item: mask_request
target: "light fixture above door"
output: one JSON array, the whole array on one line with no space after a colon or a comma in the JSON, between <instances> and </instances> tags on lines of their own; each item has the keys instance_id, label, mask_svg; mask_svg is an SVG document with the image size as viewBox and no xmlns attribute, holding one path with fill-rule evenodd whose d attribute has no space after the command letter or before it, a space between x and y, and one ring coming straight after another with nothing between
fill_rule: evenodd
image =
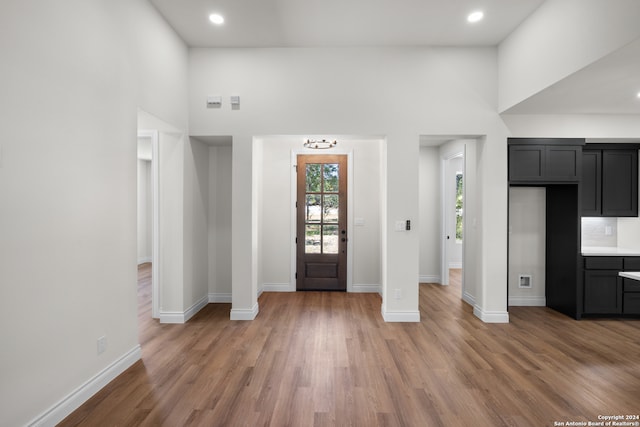
<instances>
[{"instance_id":1,"label":"light fixture above door","mask_svg":"<svg viewBox=\"0 0 640 427\"><path fill-rule=\"evenodd\" d=\"M307 139L305 143L303 144L305 148L318 149L327 149L335 147L337 145L337 141L336 140L330 141L324 140L326 139L319 140L315 140Z\"/></svg>"}]
</instances>

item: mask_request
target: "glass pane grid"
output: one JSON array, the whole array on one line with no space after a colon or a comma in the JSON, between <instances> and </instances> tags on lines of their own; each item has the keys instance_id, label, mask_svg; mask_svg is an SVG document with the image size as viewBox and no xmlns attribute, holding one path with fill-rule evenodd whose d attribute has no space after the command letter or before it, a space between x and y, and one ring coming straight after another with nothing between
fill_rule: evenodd
<instances>
[{"instance_id":1,"label":"glass pane grid","mask_svg":"<svg viewBox=\"0 0 640 427\"><path fill-rule=\"evenodd\" d=\"M305 253L316 254L337 254L339 250L339 232L338 228L339 212L339 197L338 193L339 189L339 164L306 164L305 218Z\"/></svg>"}]
</instances>

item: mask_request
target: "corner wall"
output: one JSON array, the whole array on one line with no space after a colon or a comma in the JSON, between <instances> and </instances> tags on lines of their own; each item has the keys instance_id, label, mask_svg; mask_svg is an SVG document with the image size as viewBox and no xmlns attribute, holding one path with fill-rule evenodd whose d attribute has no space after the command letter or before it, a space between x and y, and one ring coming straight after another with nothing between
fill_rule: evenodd
<instances>
[{"instance_id":1,"label":"corner wall","mask_svg":"<svg viewBox=\"0 0 640 427\"><path fill-rule=\"evenodd\" d=\"M137 326L136 175L137 109L142 108L184 129L186 125L187 48L146 0L89 2L78 0L59 2L6 0L0 5L1 49L2 53L0 114L4 119L0 131L2 158L0 168L0 284L0 334L2 338L0 396L11 396L0 401L1 424L14 426L32 423L53 425L140 357ZM107 350L97 355L97 338L106 336Z\"/></svg>"}]
</instances>

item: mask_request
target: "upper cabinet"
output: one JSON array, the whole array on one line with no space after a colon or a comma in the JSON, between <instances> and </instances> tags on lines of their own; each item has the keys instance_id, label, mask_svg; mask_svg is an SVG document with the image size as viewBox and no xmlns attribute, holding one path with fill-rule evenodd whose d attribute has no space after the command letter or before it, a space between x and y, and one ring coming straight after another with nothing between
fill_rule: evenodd
<instances>
[{"instance_id":1,"label":"upper cabinet","mask_svg":"<svg viewBox=\"0 0 640 427\"><path fill-rule=\"evenodd\" d=\"M508 138L509 156L509 183L513 185L538 185L558 183L578 183L582 175L582 147L585 143L585 139L512 138Z\"/></svg>"},{"instance_id":2,"label":"upper cabinet","mask_svg":"<svg viewBox=\"0 0 640 427\"><path fill-rule=\"evenodd\" d=\"M616 145L588 144L583 151L583 170L581 191L582 201L581 215L588 217L594 216L615 217L638 217L638 146Z\"/></svg>"}]
</instances>

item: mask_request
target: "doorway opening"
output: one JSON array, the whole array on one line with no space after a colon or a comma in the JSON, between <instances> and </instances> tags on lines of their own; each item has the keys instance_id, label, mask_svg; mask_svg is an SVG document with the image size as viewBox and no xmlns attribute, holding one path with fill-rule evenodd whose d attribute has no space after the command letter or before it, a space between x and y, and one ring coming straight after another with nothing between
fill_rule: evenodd
<instances>
[{"instance_id":1,"label":"doorway opening","mask_svg":"<svg viewBox=\"0 0 640 427\"><path fill-rule=\"evenodd\" d=\"M442 209L443 214L444 236L445 234L443 253L443 285L449 285L452 272L461 277L464 272L463 267L464 197L464 151L459 151L443 157L442 168L442 190L443 188L442 200L443 204Z\"/></svg>"},{"instance_id":2,"label":"doorway opening","mask_svg":"<svg viewBox=\"0 0 640 427\"><path fill-rule=\"evenodd\" d=\"M477 165L478 159L477 151L485 139L482 135L421 135L419 141L419 181L420 247L419 282L454 286L460 289L461 299L474 307L478 291L478 282L474 273L477 269L477 256L478 232L476 225L479 213L477 201L478 183Z\"/></svg>"},{"instance_id":3,"label":"doorway opening","mask_svg":"<svg viewBox=\"0 0 640 427\"><path fill-rule=\"evenodd\" d=\"M149 276L151 295L151 318L159 318L159 193L158 138L158 130L139 130L137 142L138 180L137 204L138 212L138 224L137 228L138 240L138 265L150 263Z\"/></svg>"}]
</instances>

